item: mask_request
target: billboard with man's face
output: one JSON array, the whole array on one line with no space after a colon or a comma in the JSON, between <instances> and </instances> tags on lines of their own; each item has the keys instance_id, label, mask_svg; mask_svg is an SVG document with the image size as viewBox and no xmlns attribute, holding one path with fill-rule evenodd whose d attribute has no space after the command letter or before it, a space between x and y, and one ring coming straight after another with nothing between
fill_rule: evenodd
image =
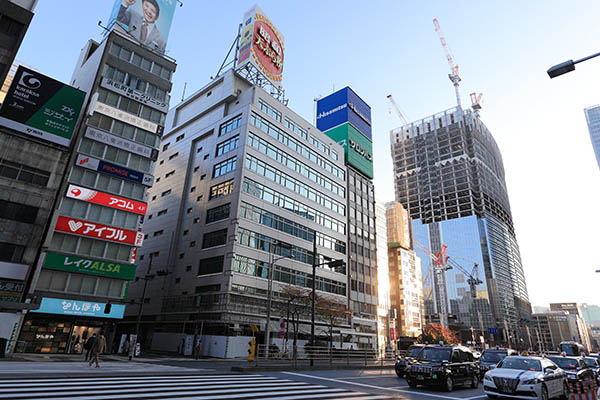
<instances>
[{"instance_id":1,"label":"billboard with man's face","mask_svg":"<svg viewBox=\"0 0 600 400\"><path fill-rule=\"evenodd\" d=\"M177 1L175 0L116 0L110 17L108 27L115 23L123 27L126 31L142 44L162 54L164 53Z\"/></svg>"}]
</instances>

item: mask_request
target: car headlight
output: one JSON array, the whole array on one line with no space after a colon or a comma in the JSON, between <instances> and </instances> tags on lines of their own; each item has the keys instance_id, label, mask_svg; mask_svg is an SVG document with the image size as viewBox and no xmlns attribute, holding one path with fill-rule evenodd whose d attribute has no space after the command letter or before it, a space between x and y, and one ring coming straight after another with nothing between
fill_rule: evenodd
<instances>
[{"instance_id":1,"label":"car headlight","mask_svg":"<svg viewBox=\"0 0 600 400\"><path fill-rule=\"evenodd\" d=\"M539 383L539 380L536 378L534 378L532 379L525 380L521 383L526 384L530 384L530 385Z\"/></svg>"},{"instance_id":2,"label":"car headlight","mask_svg":"<svg viewBox=\"0 0 600 400\"><path fill-rule=\"evenodd\" d=\"M489 382L493 381L491 377L490 376L486 374L483 379L485 381L491 381Z\"/></svg>"}]
</instances>

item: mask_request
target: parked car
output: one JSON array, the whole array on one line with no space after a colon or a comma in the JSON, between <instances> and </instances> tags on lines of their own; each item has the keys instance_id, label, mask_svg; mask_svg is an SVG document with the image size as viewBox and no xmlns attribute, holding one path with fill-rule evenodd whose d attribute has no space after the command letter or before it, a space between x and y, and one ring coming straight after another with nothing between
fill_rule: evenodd
<instances>
[{"instance_id":1,"label":"parked car","mask_svg":"<svg viewBox=\"0 0 600 400\"><path fill-rule=\"evenodd\" d=\"M483 353L481 357L478 361L481 373L481 379L488 370L495 368L498 363L503 360L506 356L518 355L517 351L515 350L503 348L497 348L493 349L486 349Z\"/></svg>"},{"instance_id":2,"label":"parked car","mask_svg":"<svg viewBox=\"0 0 600 400\"><path fill-rule=\"evenodd\" d=\"M473 388L477 388L479 383L479 368L469 348L461 346L425 346L419 353L413 363L406 368L406 379L409 386L414 388L420 385L441 387L448 391L452 391L456 385L467 384Z\"/></svg>"},{"instance_id":3,"label":"parked car","mask_svg":"<svg viewBox=\"0 0 600 400\"><path fill-rule=\"evenodd\" d=\"M397 356L395 363L395 371L398 377L403 378L405 375L406 367L411 364L418 354L426 345L416 345L411 345L407 350L406 355L402 356Z\"/></svg>"},{"instance_id":4,"label":"parked car","mask_svg":"<svg viewBox=\"0 0 600 400\"><path fill-rule=\"evenodd\" d=\"M585 364L593 370L595 375L596 380L600 385L600 362L597 358L588 356L583 358Z\"/></svg>"},{"instance_id":5,"label":"parked car","mask_svg":"<svg viewBox=\"0 0 600 400\"><path fill-rule=\"evenodd\" d=\"M585 363L582 357L558 356L552 356L547 358L555 363L555 364L566 372L569 383L580 383L591 384L595 379L595 373L592 368L588 367Z\"/></svg>"},{"instance_id":6,"label":"parked car","mask_svg":"<svg viewBox=\"0 0 600 400\"><path fill-rule=\"evenodd\" d=\"M499 362L496 368L488 371L484 376L483 381L484 391L490 399L495 399L499 396L521 399L537 398L541 400L546 400L557 397L568 398L569 392L566 373L550 360L541 357L519 356L508 356Z\"/></svg>"}]
</instances>

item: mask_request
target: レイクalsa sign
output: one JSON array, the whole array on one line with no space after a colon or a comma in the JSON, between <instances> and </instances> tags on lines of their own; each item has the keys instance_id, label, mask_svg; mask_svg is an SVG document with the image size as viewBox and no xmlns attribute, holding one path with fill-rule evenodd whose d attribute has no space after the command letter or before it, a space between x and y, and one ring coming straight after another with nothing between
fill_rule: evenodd
<instances>
[{"instance_id":1,"label":"\u30ec\u30a4\u30afalsa sign","mask_svg":"<svg viewBox=\"0 0 600 400\"><path fill-rule=\"evenodd\" d=\"M239 48L237 60L237 68L240 68L249 63L253 64L274 86L278 87L281 85L283 69L284 55L284 44L282 35L265 15L259 7L255 6L244 15L243 26L239 44Z\"/></svg>"},{"instance_id":2,"label":"\u30ec\u30a4\u30afalsa sign","mask_svg":"<svg viewBox=\"0 0 600 400\"><path fill-rule=\"evenodd\" d=\"M75 256L70 256L49 252L46 256L43 267L47 269L61 270L63 271L80 273L130 280L134 279L136 269L135 265L124 263L119 263L99 260Z\"/></svg>"}]
</instances>

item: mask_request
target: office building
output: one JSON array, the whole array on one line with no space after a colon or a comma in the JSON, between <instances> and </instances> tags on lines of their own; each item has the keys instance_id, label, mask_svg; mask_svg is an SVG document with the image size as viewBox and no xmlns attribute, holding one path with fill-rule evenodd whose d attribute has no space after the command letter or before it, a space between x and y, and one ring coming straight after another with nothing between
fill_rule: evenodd
<instances>
[{"instance_id":1,"label":"office building","mask_svg":"<svg viewBox=\"0 0 600 400\"><path fill-rule=\"evenodd\" d=\"M349 228L348 241L350 272L349 288L350 306L353 316L352 321L354 330L361 333L365 336L359 344L363 347L376 347L377 311L378 299L375 215L375 197L373 179L371 109L350 87L346 87L317 101L316 122L318 128L344 148L344 161L348 171L347 187L348 205L347 224Z\"/></svg>"},{"instance_id":2,"label":"office building","mask_svg":"<svg viewBox=\"0 0 600 400\"><path fill-rule=\"evenodd\" d=\"M413 249L411 237L410 221L408 214L402 205L397 202L388 202L386 206L387 232L387 253L389 269L390 292L391 308L396 310L396 325L395 329L399 337L417 337L422 333L423 313L423 286L421 268L421 261Z\"/></svg>"},{"instance_id":3,"label":"office building","mask_svg":"<svg viewBox=\"0 0 600 400\"><path fill-rule=\"evenodd\" d=\"M413 224L415 250L422 261L425 298L425 313L429 321L438 320L444 324L455 319L467 330L474 329L488 338L488 332L498 329L501 335L490 335L488 339L513 343L525 337L521 321L529 318L531 310L510 208L501 154L492 135L473 111L452 108L391 131L392 154L394 164L396 200L406 207ZM437 253L444 268L432 268L432 260ZM468 284L478 279L482 282L473 286ZM448 260L443 256L447 245ZM447 269L447 265L454 265L453 269Z\"/></svg>"},{"instance_id":4,"label":"office building","mask_svg":"<svg viewBox=\"0 0 600 400\"><path fill-rule=\"evenodd\" d=\"M376 217L375 221L376 233L377 268L378 276L378 343L379 353L395 348L393 345L396 339L395 324L395 311L391 310L390 303L389 278L387 252L387 231L386 222L385 203L379 200L376 200L375 208L376 212Z\"/></svg>"},{"instance_id":5,"label":"office building","mask_svg":"<svg viewBox=\"0 0 600 400\"><path fill-rule=\"evenodd\" d=\"M125 301L130 282L135 276L136 251L143 243L142 224L147 207L147 191L154 181L153 173L168 105L171 79L177 64L152 46L142 43L124 23L113 23L122 2L116 1L109 27L102 41L89 40L82 49L71 79L71 85L88 93L85 104L86 116L70 141L70 157L47 235L42 245L30 296L39 307L26 315L19 336L26 352L63 353L77 353L82 351L82 343L94 333L105 330L109 350L113 349L115 325L124 315ZM171 18L176 4L160 0L162 17Z\"/></svg>"},{"instance_id":6,"label":"office building","mask_svg":"<svg viewBox=\"0 0 600 400\"><path fill-rule=\"evenodd\" d=\"M545 352L550 351L560 351L560 343L564 341L571 341L576 340L579 333L579 328L575 317L566 311L548 311L550 312L532 314L530 328L530 332L533 346L536 350Z\"/></svg>"},{"instance_id":7,"label":"office building","mask_svg":"<svg viewBox=\"0 0 600 400\"><path fill-rule=\"evenodd\" d=\"M600 104L595 106L589 107L584 110L588 127L589 132L592 145L597 162L597 163L600 168Z\"/></svg>"},{"instance_id":8,"label":"office building","mask_svg":"<svg viewBox=\"0 0 600 400\"><path fill-rule=\"evenodd\" d=\"M586 348L588 352L591 351L592 345L589 331L581 312L581 309L577 303L550 303L550 310L558 312L558 311L567 313L573 327L571 334L571 338L565 340L572 340L582 344Z\"/></svg>"},{"instance_id":9,"label":"office building","mask_svg":"<svg viewBox=\"0 0 600 400\"><path fill-rule=\"evenodd\" d=\"M4 82L22 42L34 14L33 12L38 0L0 0L0 82Z\"/></svg>"},{"instance_id":10,"label":"office building","mask_svg":"<svg viewBox=\"0 0 600 400\"><path fill-rule=\"evenodd\" d=\"M600 327L600 306L588 304L583 302L580 306L580 311L583 318L586 324Z\"/></svg>"}]
</instances>

